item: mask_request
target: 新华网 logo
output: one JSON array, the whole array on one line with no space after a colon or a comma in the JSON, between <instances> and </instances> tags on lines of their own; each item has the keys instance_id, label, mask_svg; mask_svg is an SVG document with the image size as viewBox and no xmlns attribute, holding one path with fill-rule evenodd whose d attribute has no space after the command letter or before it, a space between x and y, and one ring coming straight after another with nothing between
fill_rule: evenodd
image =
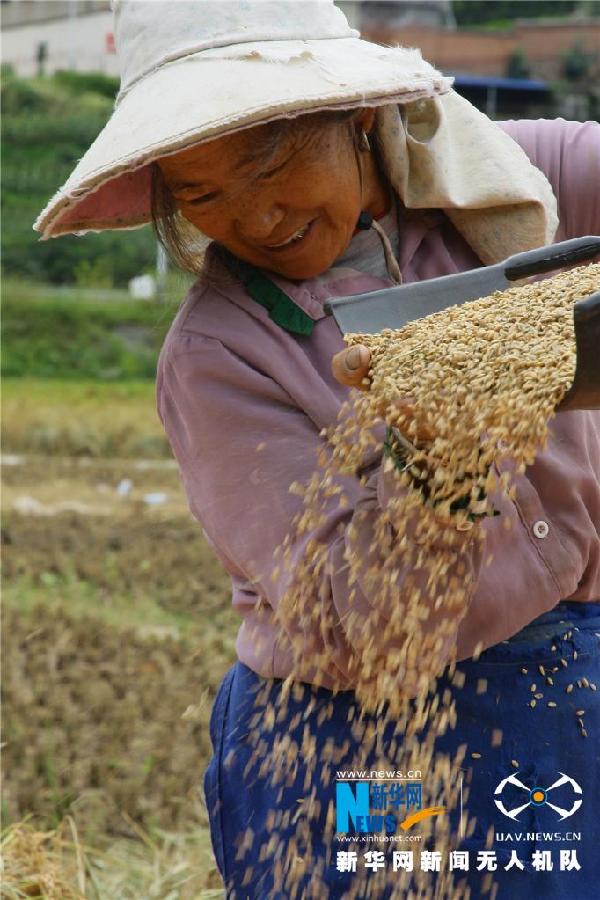
<instances>
[{"instance_id":1,"label":"\u65b0\u534e\u7f51 logo","mask_svg":"<svg viewBox=\"0 0 600 900\"><path fill-rule=\"evenodd\" d=\"M388 834L395 833L398 820L398 814L402 808L407 812L412 808L418 810L422 809L422 786L420 781L387 784L361 780L352 782L336 782L336 809L337 831L344 834L352 830L359 832L377 832L383 830Z\"/></svg>"},{"instance_id":2,"label":"\u65b0\u534e\u7f51 logo","mask_svg":"<svg viewBox=\"0 0 600 900\"><path fill-rule=\"evenodd\" d=\"M336 829L339 834L355 833L375 833L383 831L388 835L396 834L398 826L403 832L408 830L426 818L443 814L447 810L440 806L422 807L422 781L384 782L361 780L349 781L340 781L336 782Z\"/></svg>"}]
</instances>

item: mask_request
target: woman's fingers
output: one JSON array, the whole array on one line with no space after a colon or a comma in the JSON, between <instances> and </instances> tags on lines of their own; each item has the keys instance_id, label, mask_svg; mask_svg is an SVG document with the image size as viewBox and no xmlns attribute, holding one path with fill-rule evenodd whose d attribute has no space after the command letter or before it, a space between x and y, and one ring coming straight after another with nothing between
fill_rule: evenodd
<instances>
[{"instance_id":1,"label":"woman's fingers","mask_svg":"<svg viewBox=\"0 0 600 900\"><path fill-rule=\"evenodd\" d=\"M352 347L343 350L333 356L332 363L332 372L337 381L346 386L355 387L361 390L368 390L368 386L361 383L363 379L367 377L370 364L370 351L363 345L356 345Z\"/></svg>"},{"instance_id":2,"label":"woman's fingers","mask_svg":"<svg viewBox=\"0 0 600 900\"><path fill-rule=\"evenodd\" d=\"M365 391L369 390L369 384L362 383L368 376L370 364L370 352L367 347L359 344L341 351L332 358L332 372L337 381L343 385ZM428 443L433 440L435 436L433 431L422 423L418 423L416 433L411 435L411 441L418 444ZM405 397L399 401L398 406L407 419L415 418L414 399L410 397Z\"/></svg>"}]
</instances>

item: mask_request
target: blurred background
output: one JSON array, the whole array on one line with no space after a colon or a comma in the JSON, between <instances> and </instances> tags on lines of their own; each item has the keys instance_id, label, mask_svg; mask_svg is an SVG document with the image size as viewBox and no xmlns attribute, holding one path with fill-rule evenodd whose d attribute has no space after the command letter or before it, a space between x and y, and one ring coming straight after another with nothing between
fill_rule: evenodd
<instances>
[{"instance_id":1,"label":"blurred background","mask_svg":"<svg viewBox=\"0 0 600 900\"><path fill-rule=\"evenodd\" d=\"M3 419L3 738L2 849L5 867L2 896L64 898L207 898L223 896L212 856L200 787L209 754L208 718L214 692L235 656L236 619L230 611L229 582L188 512L176 469L155 412L153 383L158 350L191 278L168 267L149 228L39 242L31 227L34 219L108 119L118 84L110 4L104 0L2 0L2 191ZM491 118L598 118L600 110L600 3L571 0L360 2L339 2L351 24L374 42L421 47L424 58L455 79L455 88Z\"/></svg>"}]
</instances>

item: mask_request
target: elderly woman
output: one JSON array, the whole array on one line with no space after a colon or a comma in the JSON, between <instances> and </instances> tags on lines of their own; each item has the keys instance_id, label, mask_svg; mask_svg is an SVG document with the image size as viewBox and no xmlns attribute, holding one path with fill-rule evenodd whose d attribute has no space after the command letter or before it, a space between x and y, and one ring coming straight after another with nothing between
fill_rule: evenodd
<instances>
[{"instance_id":1,"label":"elderly woman","mask_svg":"<svg viewBox=\"0 0 600 900\"><path fill-rule=\"evenodd\" d=\"M330 0L307 2L116 2L116 36L122 68L121 88L112 119L35 225L47 238L70 232L137 226L151 219L174 261L199 275L170 328L158 365L158 411L176 457L192 512L231 578L234 606L241 616L236 662L221 683L210 720L214 754L204 780L214 851L229 895L234 898L392 896L403 871L419 867L419 858L354 858L332 824L336 786L301 755L307 727L317 754L335 748L337 770L359 758L367 775L382 756L395 760L394 723L386 722L376 751L358 741L348 724L357 713L353 676L360 661L344 627L350 606L360 604L367 621L379 598L349 587L344 575L344 554L366 552L374 523L399 485L375 458L365 484L356 479L346 508L334 510L318 531L331 564L315 572L311 622L281 624L276 615L291 573L273 560L303 502L289 487L310 480L324 436L353 387L361 387L370 365L367 348L346 349L325 300L472 269L525 249L600 231L600 127L560 120L492 123L451 90L451 84L412 50L379 47L360 40ZM500 500L499 517L477 521L471 532L458 529L451 515L439 521L473 590L445 662L456 660L464 688L456 692L457 727L439 738L437 750L450 756L467 747L461 774L468 782L476 827L464 835L456 810L450 813L458 847L472 852L471 866L455 863L474 897L494 878L501 897L592 897L593 849L584 814L598 788L598 703L593 689L600 627L600 422L598 413L574 410L554 416L546 447L516 483L516 496ZM530 707L533 670L556 669L549 692L557 705ZM295 751L273 772L259 762L285 740ZM551 809L545 802L546 790L564 773L566 791ZM310 533L291 547L291 560L306 563ZM486 528L490 563L485 566L473 535ZM440 673L437 690L454 692L457 681L448 671ZM277 715L254 703L258 688L265 689ZM585 707L587 741L575 723L577 705ZM319 645L324 665L296 651ZM427 870L433 897L437 863L420 863ZM435 436L418 428L419 447ZM511 775L512 801L500 792ZM365 713L363 721L377 729L376 716ZM564 691L579 684L576 703ZM558 820L573 815L568 833Z\"/></svg>"}]
</instances>

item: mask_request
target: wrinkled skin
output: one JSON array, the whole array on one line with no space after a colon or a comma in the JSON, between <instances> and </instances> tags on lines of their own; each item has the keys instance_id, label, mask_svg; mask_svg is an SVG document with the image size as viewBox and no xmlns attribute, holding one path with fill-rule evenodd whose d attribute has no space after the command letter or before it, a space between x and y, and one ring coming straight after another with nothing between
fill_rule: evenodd
<instances>
[{"instance_id":1,"label":"wrinkled skin","mask_svg":"<svg viewBox=\"0 0 600 900\"><path fill-rule=\"evenodd\" d=\"M210 238L219 242L238 258L291 279L303 280L312 278L326 271L348 246L361 210L377 213L390 207L390 199L371 152L355 152L351 130L372 130L375 110L361 110L352 122L302 126L301 130L285 130L273 153L255 152L268 135L268 125L248 129L201 144L160 160L160 168L183 216ZM272 248L311 223L311 234L281 250Z\"/></svg>"},{"instance_id":2,"label":"wrinkled skin","mask_svg":"<svg viewBox=\"0 0 600 900\"><path fill-rule=\"evenodd\" d=\"M349 127L368 133L373 129L375 109L363 109L349 125L334 124L292 140L283 140L269 161L267 170L257 159L244 164L244 158L251 154L259 126L195 146L160 160L159 165L181 213L207 236L223 245L238 258L291 279L303 280L322 274L345 251L352 237L359 214L363 209L377 215L389 208L390 196L371 153L362 151L357 161ZM357 359L357 348L345 349L333 357L332 373L341 384L366 389L361 383L368 373L370 354L363 346L361 358ZM311 230L304 239L281 251L268 246L282 241L311 222Z\"/></svg>"},{"instance_id":3,"label":"wrinkled skin","mask_svg":"<svg viewBox=\"0 0 600 900\"><path fill-rule=\"evenodd\" d=\"M207 236L219 242L238 258L291 279L305 280L325 272L345 251L352 237L360 211L380 214L388 209L391 201L388 189L371 152L356 152L351 129L368 133L372 131L375 119L375 109L363 109L358 112L350 124L332 123L316 131L312 128L286 134L266 161L256 152L257 140L266 126L257 126L192 147L159 160L161 171L182 215ZM360 345L340 351L332 358L332 374L343 385L367 391L370 351ZM279 250L270 246L282 242L307 225L311 228L303 239ZM430 440L433 435L426 429L419 429L417 443ZM410 414L411 408L408 400L404 407Z\"/></svg>"}]
</instances>

